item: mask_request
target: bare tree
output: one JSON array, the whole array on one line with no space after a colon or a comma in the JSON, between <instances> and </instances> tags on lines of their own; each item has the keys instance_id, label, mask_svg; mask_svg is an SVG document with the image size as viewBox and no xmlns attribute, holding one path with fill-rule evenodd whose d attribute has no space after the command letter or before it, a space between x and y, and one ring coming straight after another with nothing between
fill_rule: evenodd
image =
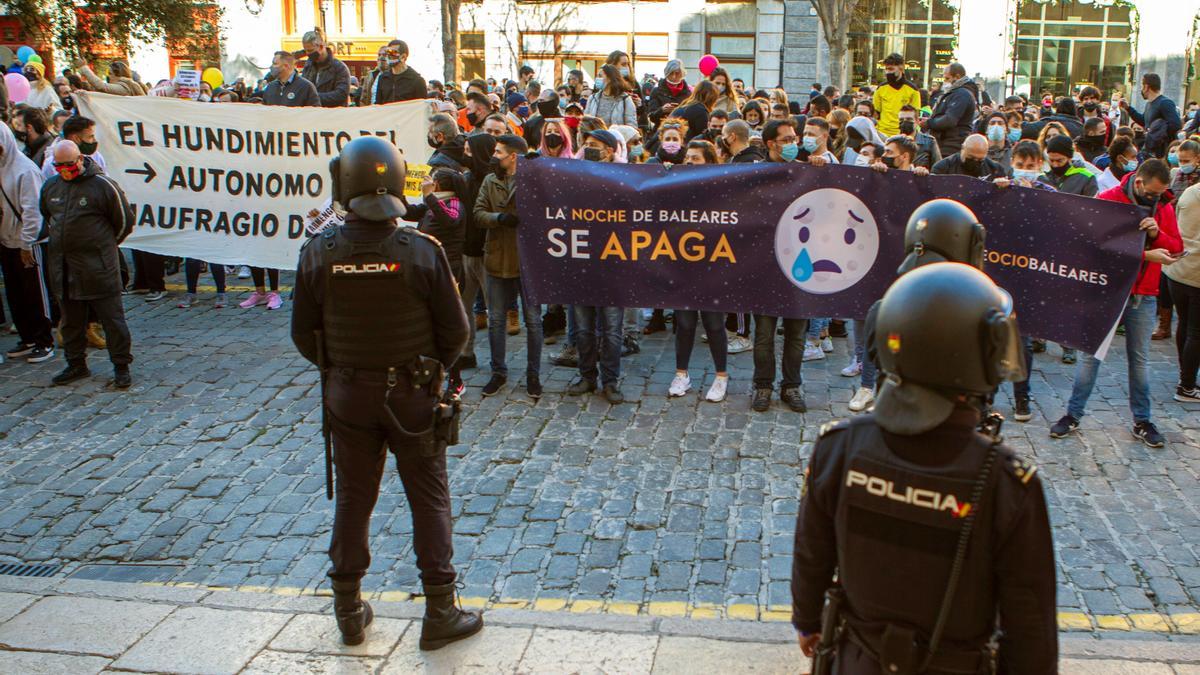
<instances>
[{"instance_id":1,"label":"bare tree","mask_svg":"<svg viewBox=\"0 0 1200 675\"><path fill-rule=\"evenodd\" d=\"M458 81L458 21L462 0L441 0L440 4L441 14L442 44L444 57L443 80L446 84Z\"/></svg>"},{"instance_id":2,"label":"bare tree","mask_svg":"<svg viewBox=\"0 0 1200 675\"><path fill-rule=\"evenodd\" d=\"M572 24L577 12L575 3L552 0L524 0L519 3L515 0L507 0L501 12L495 15L495 26L503 37L505 47L515 68L519 67L522 52L521 35L533 31L549 34L564 33Z\"/></svg>"},{"instance_id":3,"label":"bare tree","mask_svg":"<svg viewBox=\"0 0 1200 675\"><path fill-rule=\"evenodd\" d=\"M848 35L855 8L860 0L810 0L821 22L826 40L829 46L831 83L843 90L846 86L847 68L846 60L848 51Z\"/></svg>"}]
</instances>

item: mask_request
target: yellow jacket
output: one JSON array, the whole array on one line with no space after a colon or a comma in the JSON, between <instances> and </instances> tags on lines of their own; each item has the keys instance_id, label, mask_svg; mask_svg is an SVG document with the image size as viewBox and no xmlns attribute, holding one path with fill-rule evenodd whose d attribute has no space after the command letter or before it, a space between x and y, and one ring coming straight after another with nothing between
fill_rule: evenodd
<instances>
[{"instance_id":1,"label":"yellow jacket","mask_svg":"<svg viewBox=\"0 0 1200 675\"><path fill-rule=\"evenodd\" d=\"M879 117L877 125L878 129L886 138L899 133L899 124L898 115L902 106L909 105L918 110L921 108L920 92L905 79L898 89L886 83L877 87L873 96L873 103Z\"/></svg>"}]
</instances>

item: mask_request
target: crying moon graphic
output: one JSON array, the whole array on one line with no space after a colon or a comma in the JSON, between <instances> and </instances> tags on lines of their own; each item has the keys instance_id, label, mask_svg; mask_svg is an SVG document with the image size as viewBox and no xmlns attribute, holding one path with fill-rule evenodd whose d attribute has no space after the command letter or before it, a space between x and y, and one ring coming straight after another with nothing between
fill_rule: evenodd
<instances>
[{"instance_id":1,"label":"crying moon graphic","mask_svg":"<svg viewBox=\"0 0 1200 675\"><path fill-rule=\"evenodd\" d=\"M841 189L823 188L803 194L791 203L780 218L775 235L775 252L780 269L793 285L808 293L825 295L844 291L862 280L873 266L879 250L879 233L875 217L857 196Z\"/></svg>"}]
</instances>

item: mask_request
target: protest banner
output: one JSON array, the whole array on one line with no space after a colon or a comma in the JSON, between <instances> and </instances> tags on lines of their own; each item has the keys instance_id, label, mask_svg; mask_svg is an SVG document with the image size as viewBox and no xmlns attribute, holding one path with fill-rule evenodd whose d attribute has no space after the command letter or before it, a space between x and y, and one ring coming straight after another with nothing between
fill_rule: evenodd
<instances>
[{"instance_id":1,"label":"protest banner","mask_svg":"<svg viewBox=\"0 0 1200 675\"><path fill-rule=\"evenodd\" d=\"M969 206L987 228L986 272L1014 297L1022 332L1095 353L1101 350L1120 315L1140 268L1144 235L1137 228L1142 215L1134 206L1026 188L1000 188L976 179L942 176L917 177L903 170L880 173L859 166L815 167L803 164L749 164L710 166L627 165L541 158L521 162L517 174L518 233L523 286L531 302L749 312L793 318L861 318L890 285L903 258L905 224L916 206L934 198L952 198Z\"/></svg>"},{"instance_id":2,"label":"protest banner","mask_svg":"<svg viewBox=\"0 0 1200 675\"><path fill-rule=\"evenodd\" d=\"M209 104L161 97L124 97L81 91L78 96L80 113L97 121L96 135L110 175L122 185L135 209L135 228L123 246L160 254L193 258L217 264L246 264L270 268L294 269L300 245L305 241L306 218L311 211L324 212L331 197L329 163L346 143L361 135L378 135L398 145L409 163L425 164L430 153L426 140L429 103L422 100L360 108L277 107L235 103Z\"/></svg>"},{"instance_id":3,"label":"protest banner","mask_svg":"<svg viewBox=\"0 0 1200 675\"><path fill-rule=\"evenodd\" d=\"M431 171L431 167L427 164L409 164L407 167L407 172L404 191L405 197L419 202L422 197L420 187L422 180L430 175Z\"/></svg>"}]
</instances>

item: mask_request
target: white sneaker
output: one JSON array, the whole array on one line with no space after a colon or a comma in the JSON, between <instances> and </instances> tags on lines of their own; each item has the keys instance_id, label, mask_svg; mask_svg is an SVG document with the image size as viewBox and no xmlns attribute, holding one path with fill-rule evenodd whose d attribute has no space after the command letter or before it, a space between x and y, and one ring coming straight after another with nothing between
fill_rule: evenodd
<instances>
[{"instance_id":1,"label":"white sneaker","mask_svg":"<svg viewBox=\"0 0 1200 675\"><path fill-rule=\"evenodd\" d=\"M805 361L821 360L826 358L825 353L821 348L819 344L814 342L806 343L803 359Z\"/></svg>"},{"instance_id":2,"label":"white sneaker","mask_svg":"<svg viewBox=\"0 0 1200 675\"><path fill-rule=\"evenodd\" d=\"M676 374L669 388L669 395L672 397L680 397L685 395L688 391L690 387L690 375L686 374Z\"/></svg>"},{"instance_id":3,"label":"white sneaker","mask_svg":"<svg viewBox=\"0 0 1200 675\"><path fill-rule=\"evenodd\" d=\"M724 400L726 396L728 383L729 379L728 376L717 376L710 387L704 399L709 402L719 402Z\"/></svg>"},{"instance_id":4,"label":"white sneaker","mask_svg":"<svg viewBox=\"0 0 1200 675\"><path fill-rule=\"evenodd\" d=\"M862 371L862 363L856 360L841 370L841 375L844 377L856 377L860 375Z\"/></svg>"},{"instance_id":5,"label":"white sneaker","mask_svg":"<svg viewBox=\"0 0 1200 675\"><path fill-rule=\"evenodd\" d=\"M853 412L860 412L872 405L875 399L873 391L864 387L860 387L853 396L848 405L849 410Z\"/></svg>"},{"instance_id":6,"label":"white sneaker","mask_svg":"<svg viewBox=\"0 0 1200 675\"><path fill-rule=\"evenodd\" d=\"M734 333L729 337L727 353L732 354L744 353L753 349L752 341L748 338Z\"/></svg>"},{"instance_id":7,"label":"white sneaker","mask_svg":"<svg viewBox=\"0 0 1200 675\"><path fill-rule=\"evenodd\" d=\"M823 352L830 353L834 351L834 348L831 337L828 336L820 340L820 346Z\"/></svg>"},{"instance_id":8,"label":"white sneaker","mask_svg":"<svg viewBox=\"0 0 1200 675\"><path fill-rule=\"evenodd\" d=\"M238 279L246 279L252 277L251 272L249 266L242 266L238 273Z\"/></svg>"}]
</instances>

